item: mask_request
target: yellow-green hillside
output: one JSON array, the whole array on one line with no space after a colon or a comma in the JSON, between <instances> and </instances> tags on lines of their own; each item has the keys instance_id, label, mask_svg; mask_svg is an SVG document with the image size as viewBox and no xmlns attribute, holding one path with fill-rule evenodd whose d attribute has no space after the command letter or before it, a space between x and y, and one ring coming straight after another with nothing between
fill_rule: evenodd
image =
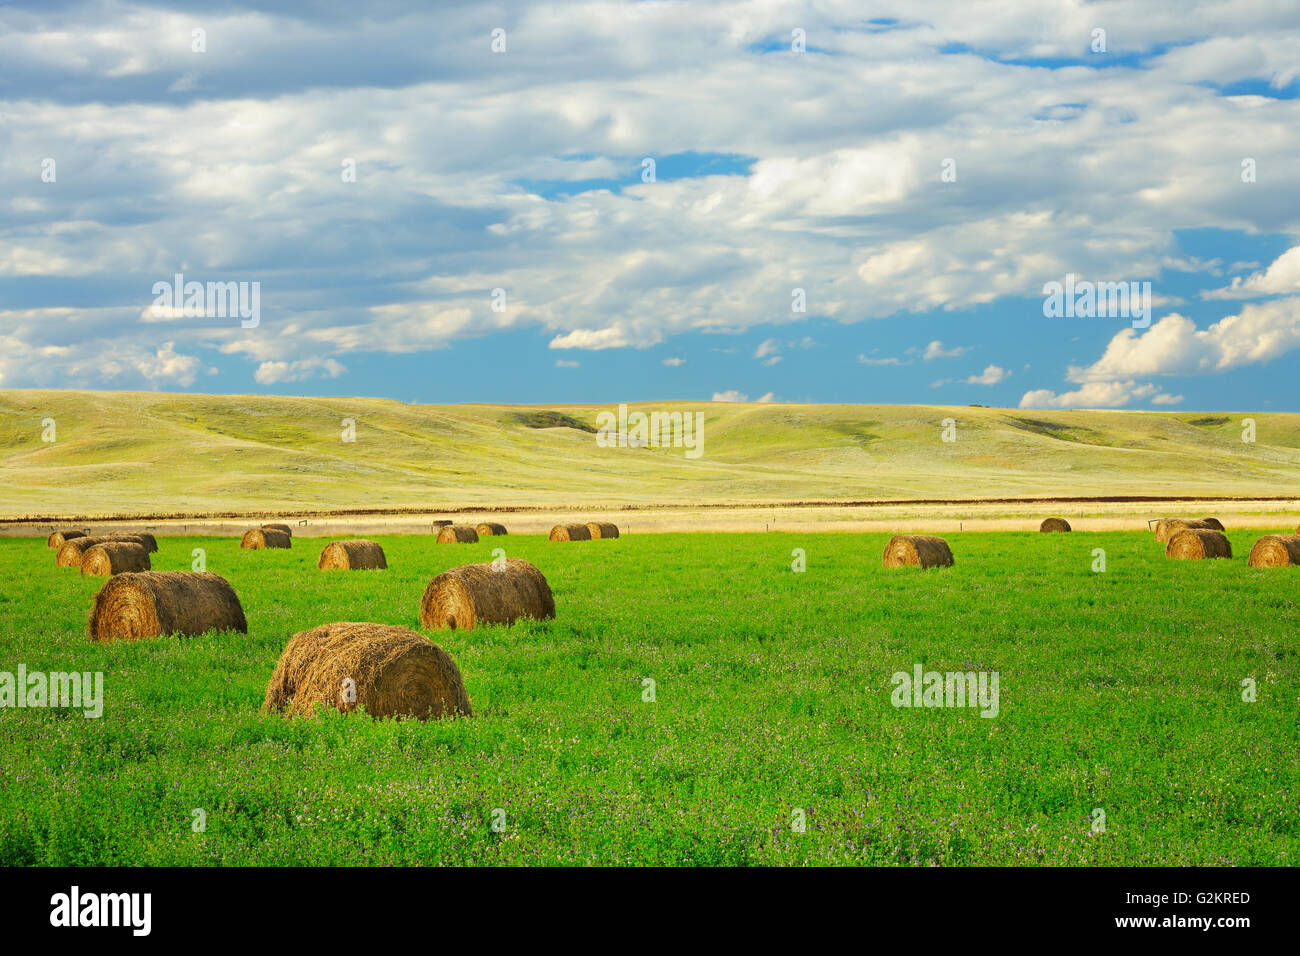
<instances>
[{"instance_id":1,"label":"yellow-green hillside","mask_svg":"<svg viewBox=\"0 0 1300 956\"><path fill-rule=\"evenodd\" d=\"M201 513L276 510L442 508L457 505L621 504L934 498L1199 494L1257 496L1300 495L1300 413L1165 413L1110 411L1028 411L965 407L680 403L635 404L631 410L704 412L703 456L692 461L678 448L598 448L595 432L597 412L617 406L420 406L386 400L38 390L0 390L0 514L7 516ZM944 418L957 421L957 441L940 441ZM1256 442L1242 442L1242 418L1256 421ZM356 443L342 441L343 419L355 419ZM45 419L54 419L55 442L42 441Z\"/></svg>"}]
</instances>

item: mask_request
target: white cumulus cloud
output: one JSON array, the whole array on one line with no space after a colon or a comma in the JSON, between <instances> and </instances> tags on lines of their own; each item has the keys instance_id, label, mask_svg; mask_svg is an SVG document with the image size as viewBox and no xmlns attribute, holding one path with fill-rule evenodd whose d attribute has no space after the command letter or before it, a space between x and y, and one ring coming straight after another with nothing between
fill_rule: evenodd
<instances>
[{"instance_id":1,"label":"white cumulus cloud","mask_svg":"<svg viewBox=\"0 0 1300 956\"><path fill-rule=\"evenodd\" d=\"M1280 294L1300 293L1300 245L1286 251L1264 271L1256 272L1245 278L1235 277L1228 287L1202 292L1202 299L1241 299Z\"/></svg>"},{"instance_id":2,"label":"white cumulus cloud","mask_svg":"<svg viewBox=\"0 0 1300 956\"><path fill-rule=\"evenodd\" d=\"M924 361L930 361L941 358L959 357L969 351L969 347L959 347L945 348L943 342L939 340L933 340L925 349L922 357Z\"/></svg>"},{"instance_id":3,"label":"white cumulus cloud","mask_svg":"<svg viewBox=\"0 0 1300 956\"><path fill-rule=\"evenodd\" d=\"M997 384L1009 377L1011 373L1000 367L990 364L980 375L973 375L964 380L966 384L990 386Z\"/></svg>"},{"instance_id":4,"label":"white cumulus cloud","mask_svg":"<svg viewBox=\"0 0 1300 956\"><path fill-rule=\"evenodd\" d=\"M313 358L289 362L281 361L265 361L261 363L254 374L255 380L261 384L301 381L311 377L337 377L346 371L345 367L334 359Z\"/></svg>"}]
</instances>

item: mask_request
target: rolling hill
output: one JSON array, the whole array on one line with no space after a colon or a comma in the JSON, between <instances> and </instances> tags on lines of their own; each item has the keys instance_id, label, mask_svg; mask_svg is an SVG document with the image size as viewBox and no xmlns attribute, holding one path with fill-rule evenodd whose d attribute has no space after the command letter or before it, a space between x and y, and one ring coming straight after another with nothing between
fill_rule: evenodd
<instances>
[{"instance_id":1,"label":"rolling hill","mask_svg":"<svg viewBox=\"0 0 1300 956\"><path fill-rule=\"evenodd\" d=\"M595 436L598 413L618 406L431 406L362 398L319 398L43 390L0 390L0 517L156 514L227 514L267 510L424 509L495 505L630 505L884 499L1152 495L1300 496L1300 414L1106 411L1034 411L968 407L694 403L638 403L630 410L703 412L703 452L694 460L674 447L600 447ZM1242 442L1242 419L1256 421L1257 441ZM956 420L956 441L941 441L942 420ZM343 441L344 419L355 422L355 442ZM52 418L54 441L42 440Z\"/></svg>"}]
</instances>

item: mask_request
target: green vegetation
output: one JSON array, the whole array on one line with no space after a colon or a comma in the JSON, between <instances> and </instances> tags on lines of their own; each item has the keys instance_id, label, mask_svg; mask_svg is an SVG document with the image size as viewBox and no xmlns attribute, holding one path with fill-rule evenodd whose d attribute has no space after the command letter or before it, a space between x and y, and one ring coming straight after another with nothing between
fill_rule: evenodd
<instances>
[{"instance_id":1,"label":"green vegetation","mask_svg":"<svg viewBox=\"0 0 1300 956\"><path fill-rule=\"evenodd\" d=\"M598 429L590 422L570 415L552 411L526 411L513 413L506 417L505 421L516 423L532 428L569 428L594 434Z\"/></svg>"},{"instance_id":2,"label":"green vegetation","mask_svg":"<svg viewBox=\"0 0 1300 956\"><path fill-rule=\"evenodd\" d=\"M1008 420L1018 426L1037 434L1064 441L1095 445L1105 445L1109 444L1104 435L1093 429L1061 422L1010 416Z\"/></svg>"},{"instance_id":3,"label":"green vegetation","mask_svg":"<svg viewBox=\"0 0 1300 956\"><path fill-rule=\"evenodd\" d=\"M160 539L155 569L189 569L193 547L206 548L208 568L229 578L243 601L251 632L95 646L84 637L85 614L100 582L57 567L40 540L0 540L0 671L104 671L106 705L99 720L57 710L0 710L0 864L1207 864L1292 864L1300 853L1297 571L1246 568L1253 533L1232 533L1233 561L1171 562L1148 534L950 534L956 567L926 572L882 570L883 534L654 535L571 545L517 536L443 547L426 537L382 537L391 571L322 573L313 566L324 540L297 539L291 551L240 552L237 539ZM359 714L296 721L258 715L267 679L292 633L331 620L368 620L417 627L417 602L429 578L453 564L488 560L495 546L536 563L553 584L559 619L432 635L460 664L476 715L460 722L373 721ZM987 720L973 710L893 708L891 674L913 669L999 672L1000 714ZM806 549L807 572L791 572L793 548ZM1106 833L1090 833L1094 808L1106 811ZM1242 702L1242 679L1257 681L1257 702ZM1096 547L1106 549L1106 573L1091 572ZM206 811L206 833L192 832L193 810ZM806 812L807 832L792 832L794 810ZM505 810L505 831L492 831L493 809ZM645 678L655 680L656 702L643 702Z\"/></svg>"},{"instance_id":4,"label":"green vegetation","mask_svg":"<svg viewBox=\"0 0 1300 956\"><path fill-rule=\"evenodd\" d=\"M441 509L487 505L599 506L877 499L1141 495L1300 496L1300 414L1065 411L1020 412L972 407L688 403L636 404L631 411L700 411L705 414L703 456L688 459L681 448L601 448L594 438L597 412L617 406L422 406L378 399L192 395L62 391L0 391L0 517L274 513L358 509ZM1256 421L1257 441L1243 443L1241 421L1248 415ZM957 421L957 441L941 442L942 421ZM342 441L345 418L355 421L356 442ZM55 442L42 441L45 419L56 422Z\"/></svg>"}]
</instances>

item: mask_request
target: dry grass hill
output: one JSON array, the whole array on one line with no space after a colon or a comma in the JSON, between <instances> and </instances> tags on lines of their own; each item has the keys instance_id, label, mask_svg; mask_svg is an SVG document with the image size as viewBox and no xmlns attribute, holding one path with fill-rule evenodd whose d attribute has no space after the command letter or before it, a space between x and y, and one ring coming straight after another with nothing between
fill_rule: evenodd
<instances>
[{"instance_id":1,"label":"dry grass hill","mask_svg":"<svg viewBox=\"0 0 1300 956\"><path fill-rule=\"evenodd\" d=\"M421 509L495 505L604 506L838 500L1068 496L1178 495L1300 496L1300 414L1239 412L1029 411L973 407L691 403L634 403L631 410L704 412L704 454L693 460L680 448L603 448L596 443L596 414L618 406L426 406L376 399L37 390L0 390L0 517L136 514L218 514L278 510ZM940 441L945 417L957 421L957 441ZM1256 421L1256 442L1242 442L1242 418ZM354 419L356 442L342 441L343 419ZM54 419L55 442L43 441L44 420Z\"/></svg>"}]
</instances>

